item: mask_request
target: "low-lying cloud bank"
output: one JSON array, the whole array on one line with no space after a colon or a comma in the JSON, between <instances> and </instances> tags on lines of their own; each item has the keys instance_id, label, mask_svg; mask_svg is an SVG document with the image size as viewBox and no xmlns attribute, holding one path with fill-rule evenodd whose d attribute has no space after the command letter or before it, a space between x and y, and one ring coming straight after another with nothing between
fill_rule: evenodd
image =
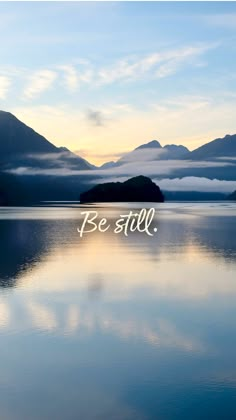
<instances>
[{"instance_id":1,"label":"low-lying cloud bank","mask_svg":"<svg viewBox=\"0 0 236 420\"><path fill-rule=\"evenodd\" d=\"M96 183L124 181L131 177L139 175L144 175L149 177L159 185L162 190L171 191L191 191L229 193L236 190L236 181L217 179L217 175L212 179L207 178L204 174L202 176L197 174L191 175L191 171L200 168L216 168L216 174L218 168L230 167L236 171L236 166L234 162L229 160L207 161L173 160L155 160L133 161L126 162L114 168L104 169L78 170L76 165L70 166L70 159L71 155L66 152L61 152L64 158L64 154L68 155L68 160L60 160L61 154L55 159L59 167L50 167L46 168L22 166L7 170L10 173L20 175L38 175L64 177L74 176L83 178L83 182L95 184ZM184 174L183 177L179 175L176 170L189 169L190 174ZM50 155L40 156L40 159L48 160Z\"/></svg>"},{"instance_id":2,"label":"low-lying cloud bank","mask_svg":"<svg viewBox=\"0 0 236 420\"><path fill-rule=\"evenodd\" d=\"M158 184L162 190L171 191L190 191L209 192L230 193L236 189L236 181L229 181L214 179L212 180L207 178L191 177L183 177L185 178L167 179L157 180Z\"/></svg>"},{"instance_id":3,"label":"low-lying cloud bank","mask_svg":"<svg viewBox=\"0 0 236 420\"><path fill-rule=\"evenodd\" d=\"M152 177L159 176L171 175L174 170L182 169L213 168L235 166L232 162L206 161L175 160L153 160L149 161L129 162L113 168L105 169L81 170L77 169L73 169L65 162L62 163L60 168L46 168L23 166L11 169L8 172L19 175L32 175L75 176L74 175L107 177L120 175L121 176L135 176L140 174Z\"/></svg>"}]
</instances>

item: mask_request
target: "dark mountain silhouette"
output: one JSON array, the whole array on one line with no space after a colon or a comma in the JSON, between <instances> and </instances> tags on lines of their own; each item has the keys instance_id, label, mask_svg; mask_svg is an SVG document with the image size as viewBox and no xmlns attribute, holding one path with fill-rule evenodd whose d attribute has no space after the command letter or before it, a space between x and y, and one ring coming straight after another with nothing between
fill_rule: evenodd
<instances>
[{"instance_id":1,"label":"dark mountain silhouette","mask_svg":"<svg viewBox=\"0 0 236 420\"><path fill-rule=\"evenodd\" d=\"M17 204L18 203L23 203L27 201L27 194L28 196L26 189L23 187L22 182L22 178L15 175L6 173L4 172L0 172L0 206Z\"/></svg>"},{"instance_id":2,"label":"dark mountain silhouette","mask_svg":"<svg viewBox=\"0 0 236 420\"><path fill-rule=\"evenodd\" d=\"M223 138L218 138L188 153L184 157L185 159L196 160L211 160L217 158L222 158L226 157L230 158L235 157L236 159L236 134L232 135L227 135Z\"/></svg>"},{"instance_id":3,"label":"dark mountain silhouette","mask_svg":"<svg viewBox=\"0 0 236 420\"><path fill-rule=\"evenodd\" d=\"M85 179L91 181L94 176L63 176L63 174L68 175L68 171L72 170L81 171L95 168L89 162L74 154L65 147L56 147L52 143L16 118L15 116L8 112L0 111L0 205L31 204L46 200L76 200L78 196L78 192L86 188ZM48 171L57 169L58 174L61 170L61 176L48 175ZM26 173L21 171L26 167Z\"/></svg>"},{"instance_id":4,"label":"dark mountain silhouette","mask_svg":"<svg viewBox=\"0 0 236 420\"><path fill-rule=\"evenodd\" d=\"M203 177L211 179L228 180L232 180L236 181L236 135L226 135L225 137L216 139L188 153L179 159L192 161L192 167L178 169L172 172L171 177L184 177L188 176ZM203 163L203 167L195 167L194 162L198 161ZM211 166L204 162L214 162L214 165Z\"/></svg>"},{"instance_id":5,"label":"dark mountain silhouette","mask_svg":"<svg viewBox=\"0 0 236 420\"><path fill-rule=\"evenodd\" d=\"M164 202L164 197L160 189L150 178L143 176L138 176L130 179L122 183L120 182L99 184L92 188L88 191L81 194L80 199L81 203L98 202Z\"/></svg>"},{"instance_id":6,"label":"dark mountain silhouette","mask_svg":"<svg viewBox=\"0 0 236 420\"><path fill-rule=\"evenodd\" d=\"M0 172L0 205L30 205L37 204L43 201L74 201L78 200L78 194L86 189L88 189L92 182L94 184L98 182L99 177L91 174L87 175L56 176L50 175L17 175L1 171Z\"/></svg>"},{"instance_id":7,"label":"dark mountain silhouette","mask_svg":"<svg viewBox=\"0 0 236 420\"><path fill-rule=\"evenodd\" d=\"M34 169L63 168L82 170L91 169L94 167L89 162L74 154L65 148L55 146L45 138L17 119L15 116L8 112L0 111L0 161L1 169L15 169L21 167Z\"/></svg>"},{"instance_id":8,"label":"dark mountain silhouette","mask_svg":"<svg viewBox=\"0 0 236 420\"><path fill-rule=\"evenodd\" d=\"M236 191L235 191L226 198L230 200L235 200L236 202Z\"/></svg>"}]
</instances>

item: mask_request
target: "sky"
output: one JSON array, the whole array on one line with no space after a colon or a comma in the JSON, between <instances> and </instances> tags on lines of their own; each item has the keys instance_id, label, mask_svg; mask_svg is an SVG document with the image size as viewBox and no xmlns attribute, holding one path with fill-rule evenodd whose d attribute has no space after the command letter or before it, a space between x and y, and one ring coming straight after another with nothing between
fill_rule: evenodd
<instances>
[{"instance_id":1,"label":"sky","mask_svg":"<svg viewBox=\"0 0 236 420\"><path fill-rule=\"evenodd\" d=\"M0 109L11 112L56 145L66 147L95 164L117 159L125 153L144 143L156 139L162 144L182 144L192 150L213 139L236 133L235 117L236 113L236 2L170 2L166 3L148 2L1 2L0 7L0 30L1 44L0 67Z\"/></svg>"}]
</instances>

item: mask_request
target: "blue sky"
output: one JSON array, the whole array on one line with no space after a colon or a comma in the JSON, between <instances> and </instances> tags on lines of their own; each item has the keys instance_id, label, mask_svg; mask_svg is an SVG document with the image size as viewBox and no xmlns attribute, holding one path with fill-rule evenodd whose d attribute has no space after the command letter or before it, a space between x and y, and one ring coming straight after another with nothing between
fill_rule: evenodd
<instances>
[{"instance_id":1,"label":"blue sky","mask_svg":"<svg viewBox=\"0 0 236 420\"><path fill-rule=\"evenodd\" d=\"M170 143L183 144L192 149L214 138L235 133L236 95L236 4L231 2L166 3L142 2L62 2L20 3L0 3L0 32L1 40L0 93L1 109L9 111L44 135L56 145L65 145L96 164L113 159L140 144L157 138L163 145Z\"/></svg>"}]
</instances>

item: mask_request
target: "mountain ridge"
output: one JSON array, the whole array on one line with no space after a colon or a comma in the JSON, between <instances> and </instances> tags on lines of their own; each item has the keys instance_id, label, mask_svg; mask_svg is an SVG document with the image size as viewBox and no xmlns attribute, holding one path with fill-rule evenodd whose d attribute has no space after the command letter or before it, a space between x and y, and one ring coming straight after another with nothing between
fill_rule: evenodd
<instances>
[{"instance_id":1,"label":"mountain ridge","mask_svg":"<svg viewBox=\"0 0 236 420\"><path fill-rule=\"evenodd\" d=\"M215 139L195 149L187 154L185 158L190 158L191 160L200 159L214 159L218 157L232 157L232 153L236 158L236 134L230 135L228 134L224 137Z\"/></svg>"},{"instance_id":2,"label":"mountain ridge","mask_svg":"<svg viewBox=\"0 0 236 420\"><path fill-rule=\"evenodd\" d=\"M213 140L192 151L187 150L185 146L170 144L162 147L158 140L153 140L138 147L121 158L116 162L108 162L101 167L97 168L65 147L57 147L52 143L22 122L12 114L4 111L0 111L0 203L37 202L47 200L78 200L78 195L91 185L95 185L102 178L113 175L113 168L119 167L118 176L129 177L140 172L158 180L166 177L170 179L190 177L199 177L211 179L236 181L236 134L230 135ZM85 170L80 175L80 171ZM96 168L96 171L90 170Z\"/></svg>"},{"instance_id":3,"label":"mountain ridge","mask_svg":"<svg viewBox=\"0 0 236 420\"><path fill-rule=\"evenodd\" d=\"M12 113L0 110L0 163L2 168L9 169L22 165L33 168L60 167L60 164L64 164L68 166L68 169L71 166L78 169L93 169L95 165L92 165L87 161L64 147L57 147L43 136L21 121L15 116ZM54 157L56 155L61 158L61 162Z\"/></svg>"},{"instance_id":4,"label":"mountain ridge","mask_svg":"<svg viewBox=\"0 0 236 420\"><path fill-rule=\"evenodd\" d=\"M147 143L142 144L124 155L117 161L104 163L100 168L103 169L109 169L122 166L120 165L131 163L135 163L139 164L143 162L154 161L182 160L185 161L206 161L219 162L219 168L223 162L230 164L234 165L234 158L236 163L236 134L230 135L229 134L224 137L215 139L191 151L183 145L168 144L162 147L158 140L153 140ZM210 173L215 172L211 169L208 169ZM226 172L231 172L229 167ZM183 173L188 171L186 169ZM236 170L235 172L235 178L236 176Z\"/></svg>"}]
</instances>

